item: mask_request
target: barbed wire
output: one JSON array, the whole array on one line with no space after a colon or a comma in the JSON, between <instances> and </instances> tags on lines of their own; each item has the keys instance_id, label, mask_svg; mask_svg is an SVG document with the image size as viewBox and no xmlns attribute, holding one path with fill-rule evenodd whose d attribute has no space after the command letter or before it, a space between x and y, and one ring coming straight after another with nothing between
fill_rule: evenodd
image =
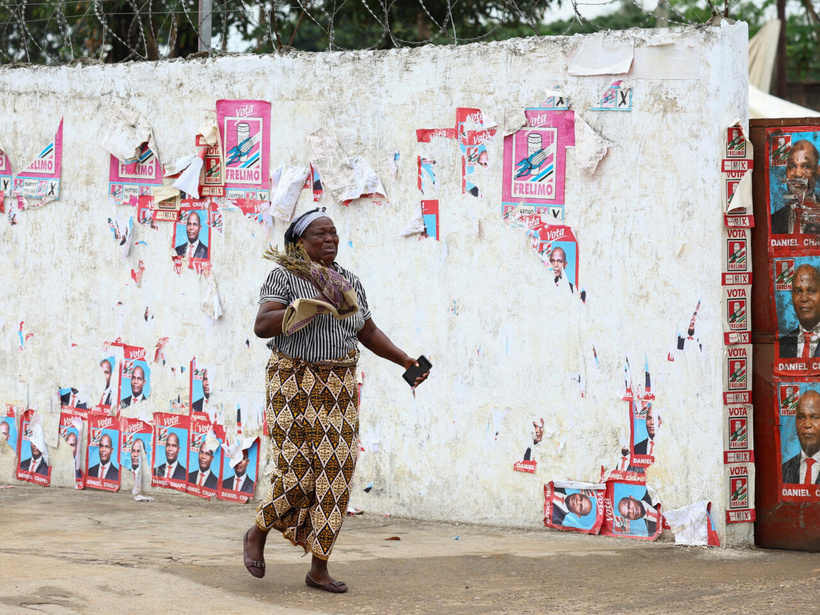
<instances>
[{"instance_id":1,"label":"barbed wire","mask_svg":"<svg viewBox=\"0 0 820 615\"><path fill-rule=\"evenodd\" d=\"M689 25L703 22L714 14L728 13L742 0L605 0L598 2L563 0L563 5L573 9L564 20L549 19L549 9L562 4L561 0L214 0L207 15L201 13L200 0L0 0L0 64L25 63L54 65L88 61L113 62L157 60L195 55L213 56L228 53L274 53L294 48L308 51L410 47L432 44L464 44L478 41L548 34L567 34L612 29L613 16L627 17L626 26ZM200 52L200 24L205 16L211 17L211 46Z\"/></svg>"}]
</instances>

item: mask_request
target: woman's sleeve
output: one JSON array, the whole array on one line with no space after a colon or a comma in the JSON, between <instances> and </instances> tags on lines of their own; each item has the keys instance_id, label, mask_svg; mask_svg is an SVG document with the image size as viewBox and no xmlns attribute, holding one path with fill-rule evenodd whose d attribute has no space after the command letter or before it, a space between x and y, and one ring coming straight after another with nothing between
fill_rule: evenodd
<instances>
[{"instance_id":1,"label":"woman's sleeve","mask_svg":"<svg viewBox=\"0 0 820 615\"><path fill-rule=\"evenodd\" d=\"M360 311L364 320L371 318L371 313L368 306L365 290L358 277L356 275L353 280L353 285L356 292Z\"/></svg>"},{"instance_id":2,"label":"woman's sleeve","mask_svg":"<svg viewBox=\"0 0 820 615\"><path fill-rule=\"evenodd\" d=\"M287 305L291 302L291 293L286 274L282 268L276 268L269 273L265 282L262 286L260 292L260 297L258 303L269 302L269 301L278 302Z\"/></svg>"}]
</instances>

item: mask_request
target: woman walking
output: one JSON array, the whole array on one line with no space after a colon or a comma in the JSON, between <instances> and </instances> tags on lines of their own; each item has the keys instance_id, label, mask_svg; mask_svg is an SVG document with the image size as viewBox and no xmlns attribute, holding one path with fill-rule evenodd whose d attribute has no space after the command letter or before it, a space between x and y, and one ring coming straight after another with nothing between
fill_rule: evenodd
<instances>
[{"instance_id":1,"label":"woman walking","mask_svg":"<svg viewBox=\"0 0 820 615\"><path fill-rule=\"evenodd\" d=\"M347 592L346 584L331 577L326 566L347 510L351 482L357 458L358 423L356 373L359 342L379 356L408 369L418 363L395 345L373 322L359 278L335 263L339 240L335 226L323 209L315 209L297 218L285 232L285 253L270 249L266 256L282 265L270 272L261 290L254 332L260 338L270 338L271 356L266 369L266 418L277 465L270 491L258 508L254 525L245 533L243 555L245 565L253 577L265 576L264 547L269 529L275 529L313 556L304 582L309 586L335 593ZM422 375L415 384L422 382L428 374Z\"/></svg>"}]
</instances>

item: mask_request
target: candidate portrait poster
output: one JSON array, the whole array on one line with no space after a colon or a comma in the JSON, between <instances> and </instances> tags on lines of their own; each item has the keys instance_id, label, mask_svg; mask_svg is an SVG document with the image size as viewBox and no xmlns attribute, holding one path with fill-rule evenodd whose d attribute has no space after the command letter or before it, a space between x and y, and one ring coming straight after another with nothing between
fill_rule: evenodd
<instances>
[{"instance_id":1,"label":"candidate portrait poster","mask_svg":"<svg viewBox=\"0 0 820 615\"><path fill-rule=\"evenodd\" d=\"M16 475L18 480L30 482L43 486L50 486L51 466L49 462L49 451L45 443L45 439L42 427L35 417L34 409L28 409L22 414L17 454L18 461Z\"/></svg>"},{"instance_id":2,"label":"candidate portrait poster","mask_svg":"<svg viewBox=\"0 0 820 615\"><path fill-rule=\"evenodd\" d=\"M118 491L120 487L119 447L120 443L119 419L111 416L96 413L88 416L88 438L86 450L86 465L87 469L85 483L87 487L111 491Z\"/></svg>"},{"instance_id":3,"label":"candidate portrait poster","mask_svg":"<svg viewBox=\"0 0 820 615\"><path fill-rule=\"evenodd\" d=\"M145 348L124 345L121 365L119 385L120 393L119 407L128 407L149 398L151 390L151 370L146 361Z\"/></svg>"},{"instance_id":4,"label":"candidate portrait poster","mask_svg":"<svg viewBox=\"0 0 820 615\"><path fill-rule=\"evenodd\" d=\"M777 381L775 389L776 405L779 416L779 433L776 439L780 469L780 501L820 501L820 420L820 382Z\"/></svg>"},{"instance_id":5,"label":"candidate portrait poster","mask_svg":"<svg viewBox=\"0 0 820 615\"><path fill-rule=\"evenodd\" d=\"M153 424L139 419L122 417L121 424L120 468L136 472L144 462L146 468L152 468Z\"/></svg>"},{"instance_id":6,"label":"candidate portrait poster","mask_svg":"<svg viewBox=\"0 0 820 615\"><path fill-rule=\"evenodd\" d=\"M84 476L81 450L83 418L87 417L87 414L69 407L63 406L60 414L59 435L66 443L72 451L75 486L78 490L84 488Z\"/></svg>"},{"instance_id":7,"label":"candidate portrait poster","mask_svg":"<svg viewBox=\"0 0 820 615\"><path fill-rule=\"evenodd\" d=\"M4 412L0 420L0 438L6 441L13 451L17 452L18 434L16 415L16 407L10 404L6 404Z\"/></svg>"},{"instance_id":8,"label":"candidate portrait poster","mask_svg":"<svg viewBox=\"0 0 820 615\"><path fill-rule=\"evenodd\" d=\"M199 207L181 207L175 227L173 242L173 248L176 255L188 263L189 268L193 268L195 262L210 262L211 254L211 240L210 227L208 223L209 217L208 209Z\"/></svg>"},{"instance_id":9,"label":"candidate portrait poster","mask_svg":"<svg viewBox=\"0 0 820 615\"><path fill-rule=\"evenodd\" d=\"M604 507L605 485L567 481L552 481L545 485L544 523L546 527L592 534L598 534L604 520Z\"/></svg>"},{"instance_id":10,"label":"candidate portrait poster","mask_svg":"<svg viewBox=\"0 0 820 615\"><path fill-rule=\"evenodd\" d=\"M661 534L663 527L663 520L661 514L661 506L654 491L645 484L611 480L606 482L605 514L601 531L601 535L625 537L648 540L656 540Z\"/></svg>"},{"instance_id":11,"label":"candidate portrait poster","mask_svg":"<svg viewBox=\"0 0 820 615\"><path fill-rule=\"evenodd\" d=\"M820 326L820 255L816 256L796 256L772 258L771 264L774 301L777 320L778 332L775 348L774 374L781 376L795 375L800 376L820 374L820 337L815 330Z\"/></svg>"},{"instance_id":12,"label":"candidate portrait poster","mask_svg":"<svg viewBox=\"0 0 820 615\"><path fill-rule=\"evenodd\" d=\"M224 431L220 426L213 424L207 416L199 414L191 417L189 433L188 474L188 493L208 499L217 496L221 480L222 458L222 445L224 441Z\"/></svg>"},{"instance_id":13,"label":"candidate portrait poster","mask_svg":"<svg viewBox=\"0 0 820 615\"><path fill-rule=\"evenodd\" d=\"M236 451L234 455L223 455L222 481L218 496L219 499L243 503L253 498L258 477L259 457L259 438L243 440L240 445L236 445Z\"/></svg>"},{"instance_id":14,"label":"candidate portrait poster","mask_svg":"<svg viewBox=\"0 0 820 615\"><path fill-rule=\"evenodd\" d=\"M183 415L168 413L154 413L154 439L153 443L154 459L154 470L152 476L152 486L169 488L181 491L187 491L188 432L189 420L188 415Z\"/></svg>"}]
</instances>

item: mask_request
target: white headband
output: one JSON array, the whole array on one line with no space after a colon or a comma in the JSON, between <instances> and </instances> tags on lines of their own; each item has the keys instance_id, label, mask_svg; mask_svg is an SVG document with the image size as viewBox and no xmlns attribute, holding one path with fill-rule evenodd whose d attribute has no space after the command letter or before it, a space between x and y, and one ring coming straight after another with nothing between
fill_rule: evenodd
<instances>
[{"instance_id":1,"label":"white headband","mask_svg":"<svg viewBox=\"0 0 820 615\"><path fill-rule=\"evenodd\" d=\"M294 228L294 238L297 240L312 222L320 218L330 218L324 211L316 211L305 216L297 222Z\"/></svg>"}]
</instances>

